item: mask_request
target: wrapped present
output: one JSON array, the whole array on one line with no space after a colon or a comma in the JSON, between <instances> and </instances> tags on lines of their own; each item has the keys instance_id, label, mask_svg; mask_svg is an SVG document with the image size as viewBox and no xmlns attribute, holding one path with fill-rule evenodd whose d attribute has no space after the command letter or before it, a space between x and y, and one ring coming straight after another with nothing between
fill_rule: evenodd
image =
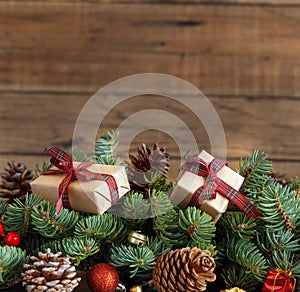
<instances>
[{"instance_id":1,"label":"wrapped present","mask_svg":"<svg viewBox=\"0 0 300 292\"><path fill-rule=\"evenodd\" d=\"M31 186L33 193L40 196L44 199L52 202L56 202L57 215L61 211L62 207L97 214L102 214L120 199L124 194L130 190L129 184L124 166L106 165L102 165L98 164L73 162L71 157L64 151L56 147L52 147L45 150L51 157L51 163L56 167L39 176L38 178L31 182Z\"/></svg>"},{"instance_id":2,"label":"wrapped present","mask_svg":"<svg viewBox=\"0 0 300 292\"><path fill-rule=\"evenodd\" d=\"M189 157L184 166L184 172L178 181L172 193L170 198L173 203L184 209L189 205L193 205L196 206L208 214L212 216L215 223L227 209L230 201L234 203L249 217L253 217L259 220L260 213L252 203L237 191L243 183L244 178L227 166L227 163L215 158L205 151L204 150L196 157Z\"/></svg>"},{"instance_id":3,"label":"wrapped present","mask_svg":"<svg viewBox=\"0 0 300 292\"><path fill-rule=\"evenodd\" d=\"M272 270L268 271L263 287L261 291L264 292L292 292L296 291L296 279L292 274L290 271L284 271L280 269L275 269L277 270Z\"/></svg>"}]
</instances>

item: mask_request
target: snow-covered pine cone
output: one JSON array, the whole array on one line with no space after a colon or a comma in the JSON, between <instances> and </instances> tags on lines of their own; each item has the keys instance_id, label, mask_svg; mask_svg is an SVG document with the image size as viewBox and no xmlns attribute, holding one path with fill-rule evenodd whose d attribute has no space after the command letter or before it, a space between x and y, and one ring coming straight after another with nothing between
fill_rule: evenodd
<instances>
[{"instance_id":1,"label":"snow-covered pine cone","mask_svg":"<svg viewBox=\"0 0 300 292\"><path fill-rule=\"evenodd\" d=\"M34 256L30 257L32 264L25 264L24 267L25 271L21 274L22 278L22 282L28 292L41 292L39 291L56 292L58 291L63 292L71 292L74 288L78 286L81 279L80 277L77 277L77 273L75 267L72 263L69 258L65 257L60 257L61 253L59 252L55 254L51 253L49 248L46 253L38 252L38 258Z\"/></svg>"}]
</instances>

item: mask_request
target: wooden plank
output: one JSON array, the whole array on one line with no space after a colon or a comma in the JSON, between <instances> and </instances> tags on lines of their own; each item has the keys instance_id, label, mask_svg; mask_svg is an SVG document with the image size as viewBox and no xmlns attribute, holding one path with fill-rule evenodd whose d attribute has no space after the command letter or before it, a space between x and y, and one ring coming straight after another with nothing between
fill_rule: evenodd
<instances>
[{"instance_id":1,"label":"wooden plank","mask_svg":"<svg viewBox=\"0 0 300 292\"><path fill-rule=\"evenodd\" d=\"M162 72L180 77L194 84L207 94L247 95L252 96L300 96L300 62L299 53L300 45L298 20L300 15L300 7L271 7L227 5L187 5L167 3L162 8L161 4L115 3L54 3L28 1L30 2L0 2L0 91L51 91L94 92L101 86L126 75L149 72Z\"/></svg>"},{"instance_id":2,"label":"wooden plank","mask_svg":"<svg viewBox=\"0 0 300 292\"><path fill-rule=\"evenodd\" d=\"M246 98L226 96L211 96L210 100L221 119L227 139L228 156L237 158L258 148L267 152L275 159L284 160L300 160L300 136L296 134L300 126L299 112L300 104L297 99L251 98ZM30 155L35 155L42 152L45 146L52 145L63 147L71 147L73 131L78 114L90 96L72 94L63 96L52 94L7 94L0 96L0 131L2 135L0 142L0 154L5 155L16 153ZM163 145L167 145L169 150L173 156L180 156L177 148L183 145L188 146L191 141L186 130L178 123L173 121L168 114L171 113L176 116L190 129L195 137L200 149L204 148L210 150L210 143L206 131L197 117L187 108L176 102L170 102L170 98L150 96L139 96L128 100L115 107L105 118L98 133L118 127L121 122L125 120L131 115L145 109L157 108L167 113L159 117L159 123L154 123L157 118L155 111L153 115L153 124L148 120L140 119L123 130L128 137L132 137L132 147L135 148L142 142L152 143L156 141ZM92 121L96 120L96 125L98 128L99 111L105 103L105 99L109 99L113 96L107 96L97 101L90 115ZM165 129L179 141L179 146L166 134L159 132L146 132L136 139L132 136L134 132L140 133L143 128L149 129L155 125L154 129L161 130ZM86 130L78 139L86 140L85 133L92 127L87 123ZM198 101L193 97L187 97L187 104ZM94 143L90 141L84 143Z\"/></svg>"}]
</instances>

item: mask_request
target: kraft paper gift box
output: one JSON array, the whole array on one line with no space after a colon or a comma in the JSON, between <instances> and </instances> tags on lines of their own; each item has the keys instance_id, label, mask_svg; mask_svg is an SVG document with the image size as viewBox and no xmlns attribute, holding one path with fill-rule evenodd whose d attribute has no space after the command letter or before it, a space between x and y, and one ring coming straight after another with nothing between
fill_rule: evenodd
<instances>
[{"instance_id":1,"label":"kraft paper gift box","mask_svg":"<svg viewBox=\"0 0 300 292\"><path fill-rule=\"evenodd\" d=\"M190 172L185 171L180 178L177 183L170 197L171 201L176 205L178 205L181 209L185 209L189 204L192 197L195 191L205 184L206 177L199 176ZM229 204L229 200L225 197L218 193L217 192L216 199L206 200L198 207L203 211L211 216L216 223L220 217L227 209ZM228 184L233 188L237 190L243 185L244 178L234 171L225 165L217 174L217 178L218 177ZM209 165L213 161L214 157L208 153L206 151L202 150L198 157L202 159Z\"/></svg>"},{"instance_id":2,"label":"kraft paper gift box","mask_svg":"<svg viewBox=\"0 0 300 292\"><path fill-rule=\"evenodd\" d=\"M74 210L87 212L97 214L102 214L112 206L109 188L106 182L101 180L92 180L87 182L79 181L76 179L70 183L68 190L69 198L71 205ZM39 195L44 199L51 202L56 202L59 196L58 191L58 187L59 185L66 175L64 174L58 174L44 175L42 174L31 183L32 192L37 195ZM124 166L123 166L93 164L86 169L96 173L112 175L115 179L117 186L119 195L119 199L130 190L129 184ZM80 163L74 162L75 167Z\"/></svg>"}]
</instances>

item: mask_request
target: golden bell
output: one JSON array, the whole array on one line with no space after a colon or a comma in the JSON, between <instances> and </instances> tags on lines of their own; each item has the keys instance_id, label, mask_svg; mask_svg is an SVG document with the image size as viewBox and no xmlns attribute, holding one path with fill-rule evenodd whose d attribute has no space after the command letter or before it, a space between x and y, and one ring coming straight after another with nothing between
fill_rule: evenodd
<instances>
[{"instance_id":1,"label":"golden bell","mask_svg":"<svg viewBox=\"0 0 300 292\"><path fill-rule=\"evenodd\" d=\"M142 292L142 286L132 286L134 287L130 288L130 292Z\"/></svg>"},{"instance_id":2,"label":"golden bell","mask_svg":"<svg viewBox=\"0 0 300 292\"><path fill-rule=\"evenodd\" d=\"M144 246L147 242L147 236L136 231L131 231L128 236L128 238L127 238L129 243L138 246ZM138 289L137 291L139 291Z\"/></svg>"}]
</instances>

